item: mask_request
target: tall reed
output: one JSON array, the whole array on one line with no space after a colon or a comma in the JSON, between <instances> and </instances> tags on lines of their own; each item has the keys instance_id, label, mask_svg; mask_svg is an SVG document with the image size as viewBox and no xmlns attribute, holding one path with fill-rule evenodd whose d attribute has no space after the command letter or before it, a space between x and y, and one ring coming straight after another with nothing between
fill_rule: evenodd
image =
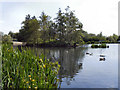
<instances>
[{"instance_id":1,"label":"tall reed","mask_svg":"<svg viewBox=\"0 0 120 90\"><path fill-rule=\"evenodd\" d=\"M57 88L59 83L59 81L58 77L57 77L60 66L57 61L53 63L54 62L50 62L50 60L45 58L44 55L39 56L35 56L29 49L20 51L18 48L14 50L12 45L4 44L2 46L2 87L5 88Z\"/></svg>"}]
</instances>

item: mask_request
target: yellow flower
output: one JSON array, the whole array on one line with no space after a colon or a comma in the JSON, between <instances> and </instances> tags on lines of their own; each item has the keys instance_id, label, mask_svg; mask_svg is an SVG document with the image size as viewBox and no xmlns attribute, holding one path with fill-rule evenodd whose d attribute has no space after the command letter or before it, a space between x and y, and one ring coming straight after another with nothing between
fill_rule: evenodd
<instances>
[{"instance_id":1,"label":"yellow flower","mask_svg":"<svg viewBox=\"0 0 120 90\"><path fill-rule=\"evenodd\" d=\"M40 59L41 62L44 62L42 61L44 60Z\"/></svg>"},{"instance_id":2,"label":"yellow flower","mask_svg":"<svg viewBox=\"0 0 120 90\"><path fill-rule=\"evenodd\" d=\"M37 89L37 87L34 88Z\"/></svg>"},{"instance_id":3,"label":"yellow flower","mask_svg":"<svg viewBox=\"0 0 120 90\"><path fill-rule=\"evenodd\" d=\"M29 88L31 88L30 85Z\"/></svg>"},{"instance_id":4,"label":"yellow flower","mask_svg":"<svg viewBox=\"0 0 120 90\"><path fill-rule=\"evenodd\" d=\"M28 75L28 77L31 77L31 75Z\"/></svg>"},{"instance_id":5,"label":"yellow flower","mask_svg":"<svg viewBox=\"0 0 120 90\"><path fill-rule=\"evenodd\" d=\"M33 85L34 85L34 84L33 83Z\"/></svg>"},{"instance_id":6,"label":"yellow flower","mask_svg":"<svg viewBox=\"0 0 120 90\"><path fill-rule=\"evenodd\" d=\"M30 83L28 81L25 83Z\"/></svg>"},{"instance_id":7,"label":"yellow flower","mask_svg":"<svg viewBox=\"0 0 120 90\"><path fill-rule=\"evenodd\" d=\"M60 65L58 63L58 68L60 68Z\"/></svg>"},{"instance_id":8,"label":"yellow flower","mask_svg":"<svg viewBox=\"0 0 120 90\"><path fill-rule=\"evenodd\" d=\"M33 79L32 81L34 82L36 80Z\"/></svg>"},{"instance_id":9,"label":"yellow flower","mask_svg":"<svg viewBox=\"0 0 120 90\"><path fill-rule=\"evenodd\" d=\"M47 66L43 65L44 68Z\"/></svg>"},{"instance_id":10,"label":"yellow flower","mask_svg":"<svg viewBox=\"0 0 120 90\"><path fill-rule=\"evenodd\" d=\"M10 86L11 88L13 87L11 86Z\"/></svg>"},{"instance_id":11,"label":"yellow flower","mask_svg":"<svg viewBox=\"0 0 120 90\"><path fill-rule=\"evenodd\" d=\"M30 79L31 81L31 78Z\"/></svg>"},{"instance_id":12,"label":"yellow flower","mask_svg":"<svg viewBox=\"0 0 120 90\"><path fill-rule=\"evenodd\" d=\"M58 64L58 62L55 63Z\"/></svg>"}]
</instances>

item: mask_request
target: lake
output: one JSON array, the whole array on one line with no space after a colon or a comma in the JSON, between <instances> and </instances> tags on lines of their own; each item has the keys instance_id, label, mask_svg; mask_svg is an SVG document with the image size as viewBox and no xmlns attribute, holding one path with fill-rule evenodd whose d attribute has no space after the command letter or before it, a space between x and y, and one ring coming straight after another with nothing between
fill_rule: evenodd
<instances>
[{"instance_id":1,"label":"lake","mask_svg":"<svg viewBox=\"0 0 120 90\"><path fill-rule=\"evenodd\" d=\"M51 57L59 62L61 66L59 73L59 77L61 82L60 83L61 88L118 88L118 44L106 44L109 45L109 48L91 48L90 45L85 45L80 47L74 48L37 48L30 48L35 50L35 52L41 54L41 53L45 54L46 57ZM100 61L100 55L105 55L105 62L104 60ZM91 53L92 53L92 55L86 54L86 52Z\"/></svg>"}]
</instances>

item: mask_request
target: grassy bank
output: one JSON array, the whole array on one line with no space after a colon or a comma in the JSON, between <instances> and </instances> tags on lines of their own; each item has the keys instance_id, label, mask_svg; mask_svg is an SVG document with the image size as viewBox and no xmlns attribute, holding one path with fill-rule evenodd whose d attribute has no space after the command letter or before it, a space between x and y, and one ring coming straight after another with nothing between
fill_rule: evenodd
<instances>
[{"instance_id":1,"label":"grassy bank","mask_svg":"<svg viewBox=\"0 0 120 90\"><path fill-rule=\"evenodd\" d=\"M35 56L31 51L27 49L26 51L24 50L20 51L19 49L13 49L13 47L11 45L5 44L3 45L2 46L2 87L5 88L57 88L59 83L59 79L57 77L60 66L58 63L59 62L50 62L50 60L45 58L44 55L39 56Z\"/></svg>"}]
</instances>

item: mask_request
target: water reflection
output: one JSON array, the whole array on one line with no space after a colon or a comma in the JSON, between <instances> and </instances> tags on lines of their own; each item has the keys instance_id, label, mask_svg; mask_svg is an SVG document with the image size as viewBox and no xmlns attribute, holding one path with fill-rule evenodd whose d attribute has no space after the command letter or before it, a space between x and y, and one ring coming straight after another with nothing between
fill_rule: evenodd
<instances>
[{"instance_id":1,"label":"water reflection","mask_svg":"<svg viewBox=\"0 0 120 90\"><path fill-rule=\"evenodd\" d=\"M88 47L69 48L30 48L32 51L33 49L36 55L40 55L42 53L48 58L52 58L53 62L55 60L57 60L61 66L59 72L58 76L59 76L61 82L60 83L61 88L98 88L114 88L118 87L118 77L117 79L118 74L117 70L118 70L118 49L118 45L116 44L109 44L110 47L105 49L106 48L96 48L94 49L89 47L89 44ZM105 60L103 59L104 57L105 59ZM101 60L99 59L102 58Z\"/></svg>"},{"instance_id":2,"label":"water reflection","mask_svg":"<svg viewBox=\"0 0 120 90\"><path fill-rule=\"evenodd\" d=\"M78 72L79 71L83 69L82 64L83 66L83 58L85 57L85 53L88 48L86 47L79 47L77 48L32 48L30 49L34 50L35 53L40 55L42 52L47 58L51 58L58 61L61 66L59 72L59 77L61 82L62 82L62 78L66 78L66 82L69 86L70 85L70 81L75 80L74 77Z\"/></svg>"},{"instance_id":3,"label":"water reflection","mask_svg":"<svg viewBox=\"0 0 120 90\"><path fill-rule=\"evenodd\" d=\"M73 77L75 76L73 75L77 75L75 74L79 72L78 71L82 69L82 64L83 66L82 61L84 57L85 52L84 54L86 48L82 49L84 48L78 48L76 49L61 49L60 51L59 58L60 60L58 61L62 62L59 64L61 64L60 73L59 71L60 80L62 80L62 78L66 78L66 82L69 86L70 85L70 81L75 80Z\"/></svg>"}]
</instances>

